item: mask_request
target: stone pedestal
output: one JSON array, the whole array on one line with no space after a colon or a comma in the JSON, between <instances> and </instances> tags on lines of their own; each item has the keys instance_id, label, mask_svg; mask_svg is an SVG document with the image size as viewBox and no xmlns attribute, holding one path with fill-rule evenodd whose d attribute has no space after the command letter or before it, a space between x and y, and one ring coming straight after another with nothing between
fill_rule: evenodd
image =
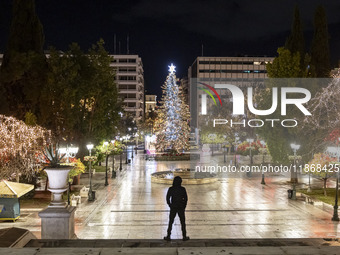
<instances>
[{"instance_id":1,"label":"stone pedestal","mask_svg":"<svg viewBox=\"0 0 340 255\"><path fill-rule=\"evenodd\" d=\"M69 206L64 208L57 208L49 207L39 213L39 217L41 218L41 239L72 239L76 238L74 227L74 216L76 208L77 207Z\"/></svg>"}]
</instances>

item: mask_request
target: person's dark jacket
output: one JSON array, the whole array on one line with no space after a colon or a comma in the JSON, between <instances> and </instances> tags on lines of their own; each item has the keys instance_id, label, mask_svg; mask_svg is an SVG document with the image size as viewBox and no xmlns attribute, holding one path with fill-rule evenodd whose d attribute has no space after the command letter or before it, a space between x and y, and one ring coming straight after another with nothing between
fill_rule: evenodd
<instances>
[{"instance_id":1,"label":"person's dark jacket","mask_svg":"<svg viewBox=\"0 0 340 255\"><path fill-rule=\"evenodd\" d=\"M185 188L181 186L182 181L181 177L177 176L176 176L173 181L173 186L168 189L167 195L166 197L167 203L171 209L180 210L184 210L186 207L188 199L186 190Z\"/></svg>"}]
</instances>

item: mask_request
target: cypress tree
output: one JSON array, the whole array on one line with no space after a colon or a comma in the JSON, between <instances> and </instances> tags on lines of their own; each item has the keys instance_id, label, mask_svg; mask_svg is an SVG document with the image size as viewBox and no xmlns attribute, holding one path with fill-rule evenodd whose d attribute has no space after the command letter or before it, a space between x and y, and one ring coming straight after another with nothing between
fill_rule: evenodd
<instances>
[{"instance_id":1,"label":"cypress tree","mask_svg":"<svg viewBox=\"0 0 340 255\"><path fill-rule=\"evenodd\" d=\"M294 16L291 31L291 33L287 39L285 43L285 48L289 50L290 52L294 54L298 52L300 53L301 59L303 59L305 52L305 43L300 15L299 9L297 5L296 4L294 11Z\"/></svg>"},{"instance_id":2,"label":"cypress tree","mask_svg":"<svg viewBox=\"0 0 340 255\"><path fill-rule=\"evenodd\" d=\"M313 77L329 77L330 69L330 58L329 39L327 19L326 15L325 10L322 6L318 6L315 12L314 21L314 34L311 47L311 71Z\"/></svg>"},{"instance_id":3,"label":"cypress tree","mask_svg":"<svg viewBox=\"0 0 340 255\"><path fill-rule=\"evenodd\" d=\"M294 11L294 15L292 24L291 33L287 39L286 38L285 47L287 49L293 54L299 53L300 57L300 66L301 72L295 77L304 77L306 74L305 70L307 65L305 59L307 59L305 55L305 42L303 32L302 23L301 21L299 9L297 5L296 4Z\"/></svg>"},{"instance_id":4,"label":"cypress tree","mask_svg":"<svg viewBox=\"0 0 340 255\"><path fill-rule=\"evenodd\" d=\"M1 85L4 97L3 100L7 101L7 107L2 112L10 114L20 119L24 119L25 113L31 111L34 115L39 115L39 107L40 91L46 80L47 67L46 58L43 51L44 38L42 25L36 13L34 0L13 0L13 11L9 37L6 50L5 50L3 62L1 68Z\"/></svg>"}]
</instances>

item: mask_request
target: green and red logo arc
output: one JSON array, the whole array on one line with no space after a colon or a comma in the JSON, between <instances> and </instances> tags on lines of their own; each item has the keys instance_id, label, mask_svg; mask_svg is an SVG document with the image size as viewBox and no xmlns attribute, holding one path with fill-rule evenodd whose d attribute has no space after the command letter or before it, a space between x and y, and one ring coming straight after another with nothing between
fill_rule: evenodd
<instances>
[{"instance_id":1,"label":"green and red logo arc","mask_svg":"<svg viewBox=\"0 0 340 255\"><path fill-rule=\"evenodd\" d=\"M205 83L199 82L198 83L210 89L217 97L222 107L222 102L220 97L216 90L211 86ZM204 88L198 87L199 89L204 91L211 97L214 102L214 103L217 107L217 103L213 95L209 90Z\"/></svg>"}]
</instances>

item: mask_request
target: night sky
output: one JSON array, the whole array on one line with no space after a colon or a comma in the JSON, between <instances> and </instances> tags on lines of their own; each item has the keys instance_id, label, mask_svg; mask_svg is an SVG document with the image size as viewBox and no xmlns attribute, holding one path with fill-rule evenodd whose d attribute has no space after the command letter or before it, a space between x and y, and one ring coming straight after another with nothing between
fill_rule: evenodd
<instances>
[{"instance_id":1,"label":"night sky","mask_svg":"<svg viewBox=\"0 0 340 255\"><path fill-rule=\"evenodd\" d=\"M145 74L145 85L148 93L156 93L160 96L160 87L164 82L169 64L174 63L177 67L177 77L186 76L188 67L192 64L196 57L202 54L202 43L204 47L204 56L221 56L258 55L275 56L277 48L283 45L290 31L295 3L299 6L305 32L306 48L309 49L313 31L313 17L316 6L322 3L326 10L329 26L332 66L336 66L340 57L340 0L319 1L309 0L300 1L280 0L239 0L235 1L219 0L214 1L196 0L177 0L173 1L153 0L54 0L36 0L37 13L44 27L46 49L51 45L61 50L66 50L70 42L78 42L83 49L87 49L100 38L104 39L108 52L113 53L113 39L115 33L117 38L117 54L120 40L120 53L125 54L127 49L126 42L127 35L129 35L129 45L130 53L139 54L142 58ZM11 0L0 0L0 52L5 50L11 18Z\"/></svg>"}]
</instances>

